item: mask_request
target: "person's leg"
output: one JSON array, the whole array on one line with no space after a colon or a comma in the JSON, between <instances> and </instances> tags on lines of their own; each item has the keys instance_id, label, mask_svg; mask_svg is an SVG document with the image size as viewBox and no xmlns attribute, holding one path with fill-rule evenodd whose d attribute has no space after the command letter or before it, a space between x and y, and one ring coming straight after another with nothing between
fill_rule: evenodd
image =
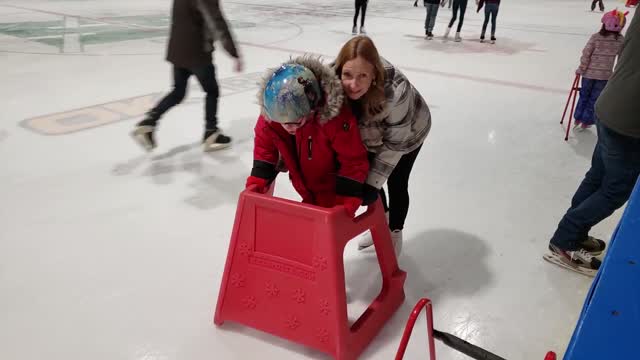
<instances>
[{"instance_id":1,"label":"person's leg","mask_svg":"<svg viewBox=\"0 0 640 360\"><path fill-rule=\"evenodd\" d=\"M453 0L453 12L452 17L449 23L448 28L452 28L457 19L458 11L460 7L460 0Z\"/></svg>"},{"instance_id":2,"label":"person's leg","mask_svg":"<svg viewBox=\"0 0 640 360\"><path fill-rule=\"evenodd\" d=\"M460 33L464 22L464 19L467 6L468 0L460 0L460 18L457 29L457 32Z\"/></svg>"},{"instance_id":3,"label":"person's leg","mask_svg":"<svg viewBox=\"0 0 640 360\"><path fill-rule=\"evenodd\" d=\"M561 249L571 251L578 250L582 241L591 228L609 216L627 201L640 174L640 140L621 135L609 129L601 123L597 121L598 133L598 143L594 155L595 160L591 167L600 167L594 170L595 175L602 171L602 184L597 190L580 202L578 197L584 197L577 193L574 197L578 205L569 209L560 222L556 231L551 239L550 243ZM592 191L592 184L581 185L578 191Z\"/></svg>"},{"instance_id":4,"label":"person's leg","mask_svg":"<svg viewBox=\"0 0 640 360\"><path fill-rule=\"evenodd\" d=\"M409 207L409 200L408 185L410 174L421 147L415 150L402 156L402 157L387 180L387 185L389 193L389 224L390 230L402 230L406 219Z\"/></svg>"},{"instance_id":5,"label":"person's leg","mask_svg":"<svg viewBox=\"0 0 640 360\"><path fill-rule=\"evenodd\" d=\"M483 39L485 38L486 30L487 27L489 22L490 16L490 10L487 3L486 5L485 3L484 14L484 21L482 27L481 35L481 39Z\"/></svg>"},{"instance_id":6,"label":"person's leg","mask_svg":"<svg viewBox=\"0 0 640 360\"><path fill-rule=\"evenodd\" d=\"M598 98L608 82L605 80L592 80L593 84L583 112L583 115L581 119L582 124L584 127L589 126L595 124L595 104Z\"/></svg>"},{"instance_id":7,"label":"person's leg","mask_svg":"<svg viewBox=\"0 0 640 360\"><path fill-rule=\"evenodd\" d=\"M357 20L359 15L360 9L361 4L362 0L355 0L355 14L353 20L353 28L355 29L357 26Z\"/></svg>"},{"instance_id":8,"label":"person's leg","mask_svg":"<svg viewBox=\"0 0 640 360\"><path fill-rule=\"evenodd\" d=\"M216 79L215 68L213 64L210 64L201 68L193 69L193 73L197 78L202 88L206 92L205 111L206 130L214 131L214 132L218 130L217 123L217 109L219 94L219 87Z\"/></svg>"},{"instance_id":9,"label":"person's leg","mask_svg":"<svg viewBox=\"0 0 640 360\"><path fill-rule=\"evenodd\" d=\"M496 38L495 37L497 22L497 18L499 10L499 4L490 4L494 6L492 6L492 12L491 10L492 20L491 18L492 23L491 34L492 38Z\"/></svg>"},{"instance_id":10,"label":"person's leg","mask_svg":"<svg viewBox=\"0 0 640 360\"><path fill-rule=\"evenodd\" d=\"M574 118L576 121L581 123L586 111L595 81L591 79L583 77L582 79L579 97L574 113Z\"/></svg>"},{"instance_id":11,"label":"person's leg","mask_svg":"<svg viewBox=\"0 0 640 360\"><path fill-rule=\"evenodd\" d=\"M367 6L368 1L367 0L363 0L362 6L362 10L361 23L360 25L362 30L363 26L364 28L366 14Z\"/></svg>"},{"instance_id":12,"label":"person's leg","mask_svg":"<svg viewBox=\"0 0 640 360\"><path fill-rule=\"evenodd\" d=\"M173 69L173 77L174 79L173 90L166 96L153 108L148 113L147 120L149 120L148 125L155 125L162 115L177 104L181 103L186 95L188 79L192 73L187 69L175 67Z\"/></svg>"}]
</instances>

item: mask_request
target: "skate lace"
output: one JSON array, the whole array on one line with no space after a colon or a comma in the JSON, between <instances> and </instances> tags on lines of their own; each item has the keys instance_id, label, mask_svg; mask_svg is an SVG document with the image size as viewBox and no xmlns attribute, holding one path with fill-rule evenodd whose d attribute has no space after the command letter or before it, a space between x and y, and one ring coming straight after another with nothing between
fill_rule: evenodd
<instances>
[{"instance_id":1,"label":"skate lace","mask_svg":"<svg viewBox=\"0 0 640 360\"><path fill-rule=\"evenodd\" d=\"M580 260L590 262L593 257L593 255L592 255L584 249L580 249L578 250L573 252L572 256L572 260L578 259Z\"/></svg>"}]
</instances>

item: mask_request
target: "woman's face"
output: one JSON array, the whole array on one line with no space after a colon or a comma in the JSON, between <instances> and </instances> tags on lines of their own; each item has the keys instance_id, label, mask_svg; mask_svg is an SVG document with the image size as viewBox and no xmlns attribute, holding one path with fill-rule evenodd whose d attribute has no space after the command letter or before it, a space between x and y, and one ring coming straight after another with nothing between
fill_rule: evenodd
<instances>
[{"instance_id":1,"label":"woman's face","mask_svg":"<svg viewBox=\"0 0 640 360\"><path fill-rule=\"evenodd\" d=\"M360 57L356 57L356 58L346 62L342 67L341 78L344 90L347 96L352 100L357 100L367 93L374 79L374 72L375 68L372 64Z\"/></svg>"}]
</instances>

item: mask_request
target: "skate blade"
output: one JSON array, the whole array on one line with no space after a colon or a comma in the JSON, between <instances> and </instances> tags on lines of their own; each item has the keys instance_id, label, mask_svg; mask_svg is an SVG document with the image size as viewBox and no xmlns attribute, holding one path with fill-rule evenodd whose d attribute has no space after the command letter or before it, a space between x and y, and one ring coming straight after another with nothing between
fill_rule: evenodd
<instances>
[{"instance_id":1,"label":"skate blade","mask_svg":"<svg viewBox=\"0 0 640 360\"><path fill-rule=\"evenodd\" d=\"M135 130L131 135L135 142L148 152L152 151L154 147L147 139L143 134L137 133Z\"/></svg>"},{"instance_id":2,"label":"skate blade","mask_svg":"<svg viewBox=\"0 0 640 360\"><path fill-rule=\"evenodd\" d=\"M228 148L232 145L230 143L228 144L207 144L203 145L203 151L206 152L213 152L224 149Z\"/></svg>"},{"instance_id":3,"label":"skate blade","mask_svg":"<svg viewBox=\"0 0 640 360\"><path fill-rule=\"evenodd\" d=\"M584 268L572 265L567 263L558 255L550 253L543 254L543 259L551 263L555 264L559 266L573 271L586 276L593 277L597 274L597 270L589 269Z\"/></svg>"}]
</instances>

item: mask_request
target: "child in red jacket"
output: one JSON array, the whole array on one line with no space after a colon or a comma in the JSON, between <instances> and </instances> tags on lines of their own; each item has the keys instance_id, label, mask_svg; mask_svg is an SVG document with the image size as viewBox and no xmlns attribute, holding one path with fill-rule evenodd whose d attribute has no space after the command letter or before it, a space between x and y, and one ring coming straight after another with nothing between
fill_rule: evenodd
<instances>
[{"instance_id":1,"label":"child in red jacket","mask_svg":"<svg viewBox=\"0 0 640 360\"><path fill-rule=\"evenodd\" d=\"M332 69L324 65L318 60L306 56L289 61L270 73L258 94L262 110L255 127L254 160L252 172L247 181L247 188L254 184L259 192L264 192L275 178L279 161L283 162L289 173L293 186L302 198L303 202L325 207L343 205L352 218L362 202L362 186L367 177L369 166L366 150L361 140L357 122L348 105L343 102L343 92L341 82Z\"/></svg>"}]
</instances>

